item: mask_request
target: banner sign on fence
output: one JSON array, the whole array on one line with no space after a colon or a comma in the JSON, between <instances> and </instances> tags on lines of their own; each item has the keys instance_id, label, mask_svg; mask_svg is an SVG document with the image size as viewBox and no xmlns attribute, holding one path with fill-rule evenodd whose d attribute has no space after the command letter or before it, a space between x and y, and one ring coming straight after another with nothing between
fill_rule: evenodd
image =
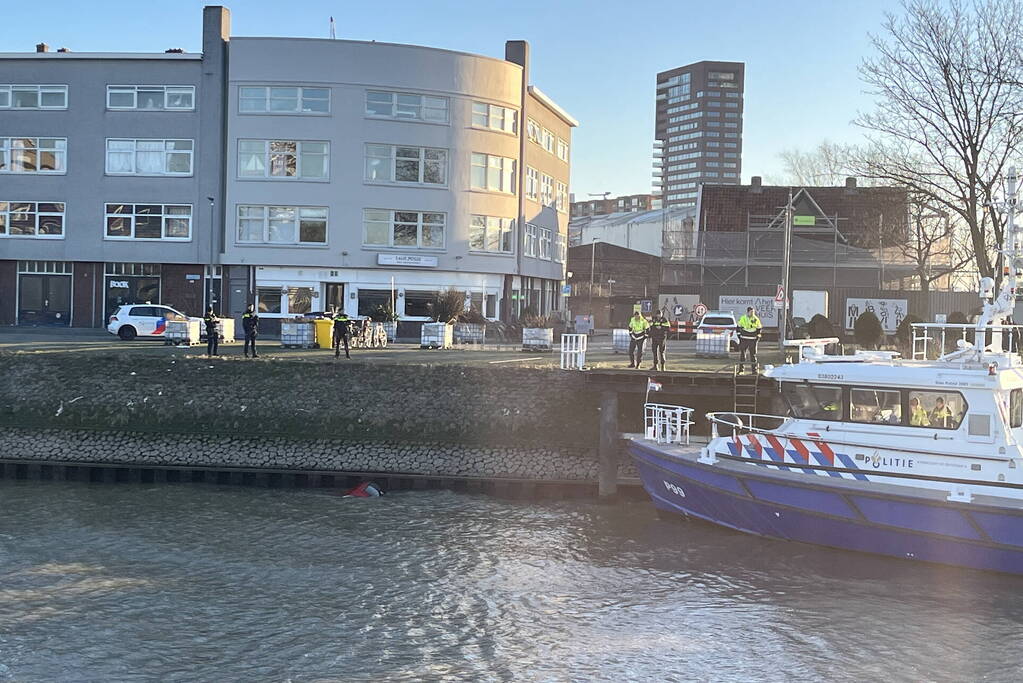
<instances>
[{"instance_id":1,"label":"banner sign on fence","mask_svg":"<svg viewBox=\"0 0 1023 683\"><path fill-rule=\"evenodd\" d=\"M856 319L865 312L872 312L879 320L883 329L887 333L894 333L898 326L908 313L908 301L904 299L880 299L846 298L846 306L845 327L848 331L853 329Z\"/></svg>"},{"instance_id":2,"label":"banner sign on fence","mask_svg":"<svg viewBox=\"0 0 1023 683\"><path fill-rule=\"evenodd\" d=\"M774 296L739 296L721 295L719 299L718 309L732 311L737 319L746 313L747 307L751 306L755 309L757 316L761 319L762 325L766 328L778 326L778 310L774 308Z\"/></svg>"}]
</instances>

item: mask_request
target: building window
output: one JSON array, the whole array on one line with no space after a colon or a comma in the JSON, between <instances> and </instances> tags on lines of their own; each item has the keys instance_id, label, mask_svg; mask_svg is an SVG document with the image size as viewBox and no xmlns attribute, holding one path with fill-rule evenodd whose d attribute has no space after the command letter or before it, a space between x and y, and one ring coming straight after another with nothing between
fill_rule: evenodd
<instances>
[{"instance_id":1,"label":"building window","mask_svg":"<svg viewBox=\"0 0 1023 683\"><path fill-rule=\"evenodd\" d=\"M445 229L446 217L445 213L395 210L364 209L364 233L363 244L372 247L382 247L432 249L443 249L445 245Z\"/></svg>"},{"instance_id":2,"label":"building window","mask_svg":"<svg viewBox=\"0 0 1023 683\"><path fill-rule=\"evenodd\" d=\"M567 164L569 160L569 143L562 139L558 137L558 158Z\"/></svg>"},{"instance_id":3,"label":"building window","mask_svg":"<svg viewBox=\"0 0 1023 683\"><path fill-rule=\"evenodd\" d=\"M256 243L278 245L323 246L327 244L327 223L328 213L326 207L263 206L239 205L238 210L237 239L238 243Z\"/></svg>"},{"instance_id":4,"label":"building window","mask_svg":"<svg viewBox=\"0 0 1023 683\"><path fill-rule=\"evenodd\" d=\"M724 93L725 97L732 98L736 98L740 97L741 94L737 92L728 92Z\"/></svg>"},{"instance_id":5,"label":"building window","mask_svg":"<svg viewBox=\"0 0 1023 683\"><path fill-rule=\"evenodd\" d=\"M67 109L68 85L16 85L6 84L0 86L0 109L19 109L23 110L46 109Z\"/></svg>"},{"instance_id":6,"label":"building window","mask_svg":"<svg viewBox=\"0 0 1023 683\"><path fill-rule=\"evenodd\" d=\"M286 140L238 140L238 174L240 178L267 178L280 179L291 178L300 180L315 179L324 179L328 178L329 143Z\"/></svg>"},{"instance_id":7,"label":"building window","mask_svg":"<svg viewBox=\"0 0 1023 683\"><path fill-rule=\"evenodd\" d=\"M513 134L517 133L517 111L513 109L481 102L472 102L472 126L501 131Z\"/></svg>"},{"instance_id":8,"label":"building window","mask_svg":"<svg viewBox=\"0 0 1023 683\"><path fill-rule=\"evenodd\" d=\"M557 210L563 212L568 210L568 201L567 184L559 182L557 183L556 206Z\"/></svg>"},{"instance_id":9,"label":"building window","mask_svg":"<svg viewBox=\"0 0 1023 683\"><path fill-rule=\"evenodd\" d=\"M66 172L67 138L0 138L0 173L47 173L62 174Z\"/></svg>"},{"instance_id":10,"label":"building window","mask_svg":"<svg viewBox=\"0 0 1023 683\"><path fill-rule=\"evenodd\" d=\"M469 248L474 251L480 251L494 253L511 253L513 248L512 239L515 220L511 218L477 215L471 216L469 236Z\"/></svg>"},{"instance_id":11,"label":"building window","mask_svg":"<svg viewBox=\"0 0 1023 683\"><path fill-rule=\"evenodd\" d=\"M372 182L384 182L442 185L447 183L447 164L448 154L447 149L414 147L390 145L366 144L365 179Z\"/></svg>"},{"instance_id":12,"label":"building window","mask_svg":"<svg viewBox=\"0 0 1023 683\"><path fill-rule=\"evenodd\" d=\"M479 153L471 153L471 189L477 189L508 193L516 193L516 163L514 159Z\"/></svg>"},{"instance_id":13,"label":"building window","mask_svg":"<svg viewBox=\"0 0 1023 683\"><path fill-rule=\"evenodd\" d=\"M545 228L539 228L538 233L538 257L543 260L551 260L552 254L553 235L552 230Z\"/></svg>"},{"instance_id":14,"label":"building window","mask_svg":"<svg viewBox=\"0 0 1023 683\"><path fill-rule=\"evenodd\" d=\"M18 261L18 273L25 274L73 274L73 262L59 261Z\"/></svg>"},{"instance_id":15,"label":"building window","mask_svg":"<svg viewBox=\"0 0 1023 683\"><path fill-rule=\"evenodd\" d=\"M566 236L560 233L554 234L554 260L559 263L565 263L567 260L567 251Z\"/></svg>"},{"instance_id":16,"label":"building window","mask_svg":"<svg viewBox=\"0 0 1023 683\"><path fill-rule=\"evenodd\" d=\"M552 206L554 203L554 181L552 177L546 174L541 174L541 203L545 206Z\"/></svg>"},{"instance_id":17,"label":"building window","mask_svg":"<svg viewBox=\"0 0 1023 683\"><path fill-rule=\"evenodd\" d=\"M280 288L257 288L257 307L259 313L274 314L278 314L282 312L282 294Z\"/></svg>"},{"instance_id":18,"label":"building window","mask_svg":"<svg viewBox=\"0 0 1023 683\"><path fill-rule=\"evenodd\" d=\"M366 116L438 123L448 123L449 98L407 93L369 90L366 97Z\"/></svg>"},{"instance_id":19,"label":"building window","mask_svg":"<svg viewBox=\"0 0 1023 683\"><path fill-rule=\"evenodd\" d=\"M0 201L0 237L17 237L60 238L64 236L63 229L65 217L65 203L25 202L8 202Z\"/></svg>"},{"instance_id":20,"label":"building window","mask_svg":"<svg viewBox=\"0 0 1023 683\"><path fill-rule=\"evenodd\" d=\"M192 214L192 205L132 204L105 204L106 222L106 239L142 239L189 240Z\"/></svg>"},{"instance_id":21,"label":"building window","mask_svg":"<svg viewBox=\"0 0 1023 683\"><path fill-rule=\"evenodd\" d=\"M526 223L523 233L523 252L525 256L532 257L536 257L537 245L538 229L536 225L530 223Z\"/></svg>"},{"instance_id":22,"label":"building window","mask_svg":"<svg viewBox=\"0 0 1023 683\"><path fill-rule=\"evenodd\" d=\"M317 87L239 86L239 112L244 114L253 113L288 114L325 114L330 112L330 89Z\"/></svg>"},{"instance_id":23,"label":"building window","mask_svg":"<svg viewBox=\"0 0 1023 683\"><path fill-rule=\"evenodd\" d=\"M556 145L555 143L556 137L553 132L543 127L542 132L542 146L548 153L554 154Z\"/></svg>"},{"instance_id":24,"label":"building window","mask_svg":"<svg viewBox=\"0 0 1023 683\"><path fill-rule=\"evenodd\" d=\"M404 302L405 316L412 317L427 317L431 315L437 300L438 296L437 292L427 291L420 291L404 290Z\"/></svg>"},{"instance_id":25,"label":"building window","mask_svg":"<svg viewBox=\"0 0 1023 683\"><path fill-rule=\"evenodd\" d=\"M193 173L193 140L187 139L106 139L106 174L111 175L145 175L149 176L172 175L187 176Z\"/></svg>"},{"instance_id":26,"label":"building window","mask_svg":"<svg viewBox=\"0 0 1023 683\"><path fill-rule=\"evenodd\" d=\"M527 198L535 201L538 200L539 194L540 178L538 169L527 167L525 193Z\"/></svg>"},{"instance_id":27,"label":"building window","mask_svg":"<svg viewBox=\"0 0 1023 683\"><path fill-rule=\"evenodd\" d=\"M107 85L107 108L113 110L141 110L148 111L171 110L187 111L194 110L195 96L195 86L189 86Z\"/></svg>"},{"instance_id":28,"label":"building window","mask_svg":"<svg viewBox=\"0 0 1023 683\"><path fill-rule=\"evenodd\" d=\"M530 118L527 121L527 135L529 140L537 144L541 144L542 132L542 127L534 120Z\"/></svg>"}]
</instances>

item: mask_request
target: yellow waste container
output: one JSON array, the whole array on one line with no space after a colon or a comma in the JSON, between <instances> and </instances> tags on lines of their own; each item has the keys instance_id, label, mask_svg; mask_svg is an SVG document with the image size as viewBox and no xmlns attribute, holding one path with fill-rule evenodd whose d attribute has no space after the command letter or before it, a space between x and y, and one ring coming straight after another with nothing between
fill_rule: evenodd
<instances>
[{"instance_id":1,"label":"yellow waste container","mask_svg":"<svg viewBox=\"0 0 1023 683\"><path fill-rule=\"evenodd\" d=\"M328 349L332 348L332 335L333 321L329 319L314 319L315 331L315 340L319 348Z\"/></svg>"}]
</instances>

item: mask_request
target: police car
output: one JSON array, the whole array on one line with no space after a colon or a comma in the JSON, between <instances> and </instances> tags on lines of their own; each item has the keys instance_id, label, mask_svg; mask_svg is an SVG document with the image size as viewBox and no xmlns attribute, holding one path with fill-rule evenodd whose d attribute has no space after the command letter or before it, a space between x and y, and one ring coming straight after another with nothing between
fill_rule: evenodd
<instances>
[{"instance_id":1,"label":"police car","mask_svg":"<svg viewBox=\"0 0 1023 683\"><path fill-rule=\"evenodd\" d=\"M167 321L184 321L190 318L169 306L146 304L120 305L111 315L108 321L107 331L125 341L130 341L138 337L159 339L164 337Z\"/></svg>"},{"instance_id":2,"label":"police car","mask_svg":"<svg viewBox=\"0 0 1023 683\"><path fill-rule=\"evenodd\" d=\"M715 310L713 311L708 311L703 317L697 327L697 332L714 333L730 333L730 347L737 348L738 344L737 321L734 313L729 310Z\"/></svg>"}]
</instances>

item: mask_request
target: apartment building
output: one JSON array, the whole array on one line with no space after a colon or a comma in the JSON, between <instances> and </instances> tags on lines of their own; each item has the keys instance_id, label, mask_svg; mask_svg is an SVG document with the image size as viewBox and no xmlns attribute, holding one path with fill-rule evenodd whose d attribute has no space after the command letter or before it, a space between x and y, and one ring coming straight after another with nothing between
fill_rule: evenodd
<instances>
[{"instance_id":1,"label":"apartment building","mask_svg":"<svg viewBox=\"0 0 1023 683\"><path fill-rule=\"evenodd\" d=\"M542 314L561 310L565 272L572 117L528 81L529 49L524 41L509 41L504 59L417 46L327 39L231 37L227 8L204 8L203 53L111 54L52 52L0 54L0 324L99 326L119 303L162 302L196 315L209 300L231 315L253 301L267 320L343 307L350 315L368 315L393 298L402 320L427 320L431 302L445 289L463 290L486 317L507 319L528 308Z\"/></svg>"},{"instance_id":2,"label":"apartment building","mask_svg":"<svg viewBox=\"0 0 1023 683\"><path fill-rule=\"evenodd\" d=\"M654 192L663 197L663 206L695 205L701 184L738 184L741 176L744 82L744 64L740 62L702 61L659 73L656 80L656 108L654 158Z\"/></svg>"},{"instance_id":3,"label":"apartment building","mask_svg":"<svg viewBox=\"0 0 1023 683\"><path fill-rule=\"evenodd\" d=\"M166 302L197 313L203 306L209 267L216 259L211 227L221 202L222 86L230 14L221 7L207 7L203 15L203 54L188 54L175 50L150 54L53 52L43 43L33 53L0 53L0 324L99 326L118 304L132 302Z\"/></svg>"},{"instance_id":4,"label":"apartment building","mask_svg":"<svg viewBox=\"0 0 1023 683\"><path fill-rule=\"evenodd\" d=\"M626 195L609 198L605 197L586 201L572 201L570 205L570 218L576 218L605 215L616 213L644 212L657 208L655 204L655 196L651 194L639 194L635 195Z\"/></svg>"}]
</instances>

